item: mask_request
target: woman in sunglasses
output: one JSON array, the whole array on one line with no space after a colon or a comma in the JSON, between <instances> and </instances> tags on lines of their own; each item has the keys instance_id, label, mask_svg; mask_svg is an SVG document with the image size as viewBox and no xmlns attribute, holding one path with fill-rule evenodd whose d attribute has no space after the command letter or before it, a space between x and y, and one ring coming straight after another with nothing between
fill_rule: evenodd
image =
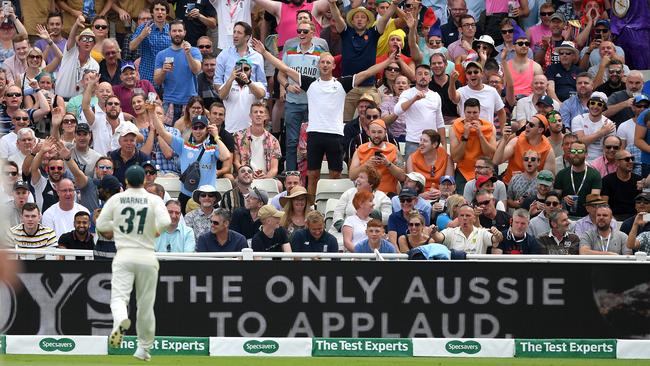
<instances>
[{"instance_id":1,"label":"woman in sunglasses","mask_svg":"<svg viewBox=\"0 0 650 366\"><path fill-rule=\"evenodd\" d=\"M202 98L198 96L192 96L188 101L183 114L179 119L174 122L174 127L180 131L184 140L188 141L192 134L192 120L196 117L200 115L205 115L205 108L204 103Z\"/></svg>"},{"instance_id":2,"label":"woman in sunglasses","mask_svg":"<svg viewBox=\"0 0 650 366\"><path fill-rule=\"evenodd\" d=\"M434 243L433 239L429 234L429 229L425 227L424 217L416 209L407 214L408 225L408 229L407 233L399 237L398 240L399 252L406 253L410 250L426 244Z\"/></svg>"},{"instance_id":3,"label":"woman in sunglasses","mask_svg":"<svg viewBox=\"0 0 650 366\"><path fill-rule=\"evenodd\" d=\"M74 146L76 134L76 128L78 121L74 114L65 112L64 108L56 108L52 113L52 126L51 135L54 137L63 141L65 146L70 149Z\"/></svg>"},{"instance_id":4,"label":"woman in sunglasses","mask_svg":"<svg viewBox=\"0 0 650 366\"><path fill-rule=\"evenodd\" d=\"M385 70L384 75L385 80L395 74L395 78L392 85L392 91L388 91L388 87L382 91L383 86L391 84L382 85L379 89L382 100L380 107L382 114L381 118L385 121L388 126L388 132L399 142L405 142L406 134L406 125L404 119L404 115L398 116L394 112L395 105L396 105L402 92L410 88L410 84L407 77L399 73L399 69L396 71L391 71L391 66L394 70L395 63L391 63Z\"/></svg>"},{"instance_id":5,"label":"woman in sunglasses","mask_svg":"<svg viewBox=\"0 0 650 366\"><path fill-rule=\"evenodd\" d=\"M107 20L105 16L97 15L93 20L91 25L91 29L95 36L95 44L90 54L92 58L96 60L98 63L104 59L104 56L102 52L103 43L108 37L109 29L109 25Z\"/></svg>"},{"instance_id":6,"label":"woman in sunglasses","mask_svg":"<svg viewBox=\"0 0 650 366\"><path fill-rule=\"evenodd\" d=\"M17 85L21 86L24 92L28 94L32 93L34 89L39 89L38 83L35 77L43 71L50 73L56 70L60 62L63 55L58 47L50 47L53 51L55 55L54 60L43 68L44 60L42 50L34 47L29 49L27 53L27 66L24 73L17 75L17 79L13 82ZM38 36L42 39L52 42L50 36L47 30L40 24L35 27L37 27Z\"/></svg>"}]
</instances>

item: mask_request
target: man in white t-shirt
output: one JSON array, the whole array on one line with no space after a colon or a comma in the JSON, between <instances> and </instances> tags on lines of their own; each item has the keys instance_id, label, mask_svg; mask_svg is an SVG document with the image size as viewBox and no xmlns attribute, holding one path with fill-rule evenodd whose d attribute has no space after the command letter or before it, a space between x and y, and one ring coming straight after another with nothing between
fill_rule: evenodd
<instances>
[{"instance_id":1,"label":"man in white t-shirt","mask_svg":"<svg viewBox=\"0 0 650 366\"><path fill-rule=\"evenodd\" d=\"M89 55L95 44L95 34L89 29L84 29L81 33L77 35L80 27L82 27L86 20L83 15L79 15L71 28L59 69L57 73L56 94L62 96L67 100L78 93L77 87L87 69L99 72L99 64Z\"/></svg>"},{"instance_id":2,"label":"man in white t-shirt","mask_svg":"<svg viewBox=\"0 0 650 366\"><path fill-rule=\"evenodd\" d=\"M483 68L480 63L473 61L464 63L465 74L467 81L467 85L456 90L456 82L459 76L458 71L453 71L450 76L451 78L448 91L450 100L459 106L463 106L466 100L470 98L475 98L479 100L481 105L480 118L484 119L490 122L494 123L494 117L496 114L499 121L499 126L505 126L506 122L506 114L503 101L496 89L488 85L483 84ZM464 112L463 108L459 108L460 117L464 117Z\"/></svg>"},{"instance_id":3,"label":"man in white t-shirt","mask_svg":"<svg viewBox=\"0 0 650 366\"><path fill-rule=\"evenodd\" d=\"M225 127L228 132L233 133L250 127L251 123L250 111L253 104L263 98L267 94L263 84L259 82L254 82L251 80L252 66L247 58L242 58L236 62L236 64L226 82L218 90L219 96L223 101L225 107L228 112L225 117Z\"/></svg>"},{"instance_id":4,"label":"man in white t-shirt","mask_svg":"<svg viewBox=\"0 0 650 366\"><path fill-rule=\"evenodd\" d=\"M89 212L85 207L75 202L76 190L74 184L70 179L64 178L57 184L56 191L60 201L48 208L44 213L42 218L42 222L44 226L54 229L57 239L63 234L68 232L74 230L74 215L80 211Z\"/></svg>"},{"instance_id":5,"label":"man in white t-shirt","mask_svg":"<svg viewBox=\"0 0 650 366\"><path fill-rule=\"evenodd\" d=\"M571 130L577 136L580 141L584 142L587 147L587 163L603 155L603 144L604 138L610 135L614 135L616 130L616 124L602 114L607 108L607 96L602 92L593 92L590 97L587 104L588 112L574 117L571 123Z\"/></svg>"},{"instance_id":6,"label":"man in white t-shirt","mask_svg":"<svg viewBox=\"0 0 650 366\"><path fill-rule=\"evenodd\" d=\"M487 247L496 248L503 239L503 235L494 226L489 229L475 226L474 223L476 219L474 209L470 206L465 204L458 207L458 215L459 227L447 228L440 232L436 232L430 235L436 242L444 245L451 249L462 251L471 254L487 254Z\"/></svg>"}]
</instances>

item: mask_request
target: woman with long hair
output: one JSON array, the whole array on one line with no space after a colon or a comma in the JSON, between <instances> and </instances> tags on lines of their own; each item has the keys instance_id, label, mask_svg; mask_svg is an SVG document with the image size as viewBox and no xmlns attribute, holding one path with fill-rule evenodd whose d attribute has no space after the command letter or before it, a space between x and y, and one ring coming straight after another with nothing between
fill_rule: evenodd
<instances>
[{"instance_id":1,"label":"woman with long hair","mask_svg":"<svg viewBox=\"0 0 650 366\"><path fill-rule=\"evenodd\" d=\"M54 60L42 68L44 57L42 50L36 47L28 48L27 57L27 66L24 73L17 75L14 83L22 88L25 93L30 89L37 89L38 87L36 77L42 72L53 73L57 68L63 55L58 47L50 47L53 51L55 55ZM49 34L43 26L37 25L38 36L42 39L46 40L50 40Z\"/></svg>"},{"instance_id":2,"label":"woman with long hair","mask_svg":"<svg viewBox=\"0 0 650 366\"><path fill-rule=\"evenodd\" d=\"M346 218L342 226L343 244L346 251L353 252L356 244L361 241L367 239L366 230L367 222L373 218L370 215L374 208L373 195L370 191L364 190L360 190L354 196L352 202L356 212L355 214Z\"/></svg>"},{"instance_id":3,"label":"woman with long hair","mask_svg":"<svg viewBox=\"0 0 650 366\"><path fill-rule=\"evenodd\" d=\"M76 128L78 121L74 114L66 112L63 107L58 107L53 110L52 115L52 124L51 135L56 138L62 140L67 148L71 148L74 144L76 135Z\"/></svg>"},{"instance_id":4,"label":"woman with long hair","mask_svg":"<svg viewBox=\"0 0 650 366\"><path fill-rule=\"evenodd\" d=\"M458 213L458 208L462 205L468 203L462 195L455 194L449 197L448 196L446 203L447 211L442 213L437 216L436 225L440 231L448 227L458 227L458 221L456 220Z\"/></svg>"},{"instance_id":5,"label":"woman with long hair","mask_svg":"<svg viewBox=\"0 0 650 366\"><path fill-rule=\"evenodd\" d=\"M399 237L398 240L399 251L402 253L406 253L410 250L426 244L433 243L436 241L429 235L425 229L425 221L423 216L417 210L413 210L407 214L408 229L407 233Z\"/></svg>"},{"instance_id":6,"label":"woman with long hair","mask_svg":"<svg viewBox=\"0 0 650 366\"><path fill-rule=\"evenodd\" d=\"M177 128L181 133L183 137L187 142L190 137L191 133L192 121L196 116L201 115L205 115L205 108L204 103L202 98L198 96L190 97L186 105L183 115L175 122L173 127Z\"/></svg>"},{"instance_id":7,"label":"woman with long hair","mask_svg":"<svg viewBox=\"0 0 650 366\"><path fill-rule=\"evenodd\" d=\"M413 172L417 172L425 176L426 182L424 189L426 191L439 188L440 178L445 175L454 176L454 166L450 156L441 144L441 136L436 130L430 129L425 129L422 132L418 149L407 158L407 173Z\"/></svg>"},{"instance_id":8,"label":"woman with long hair","mask_svg":"<svg viewBox=\"0 0 650 366\"><path fill-rule=\"evenodd\" d=\"M406 126L403 115L398 117L394 112L394 108L397 103L402 92L410 88L410 83L408 78L401 74L397 74L392 85L392 90L393 94L384 96L380 105L380 108L382 112L382 118L388 126L388 130L398 142L404 142L406 134ZM391 74L387 70L384 75Z\"/></svg>"},{"instance_id":9,"label":"woman with long hair","mask_svg":"<svg viewBox=\"0 0 650 366\"><path fill-rule=\"evenodd\" d=\"M108 21L106 17L101 15L97 15L93 20L91 26L93 34L94 33L96 41L95 40L95 45L91 51L90 56L98 62L101 62L104 58L102 51L103 42L108 38L109 30L109 25Z\"/></svg>"},{"instance_id":10,"label":"woman with long hair","mask_svg":"<svg viewBox=\"0 0 650 366\"><path fill-rule=\"evenodd\" d=\"M382 79L382 84L377 88L382 102L385 98L389 98L395 95L394 88L394 83L396 78L401 74L401 70L400 65L396 62L390 62L384 71Z\"/></svg>"},{"instance_id":11,"label":"woman with long hair","mask_svg":"<svg viewBox=\"0 0 650 366\"><path fill-rule=\"evenodd\" d=\"M307 213L311 211L314 199L313 195L309 194L305 188L301 186L296 186L292 188L287 196L280 198L280 203L283 208L284 214L280 221L280 226L286 229L290 241L292 238L294 233L298 230L306 227L305 218Z\"/></svg>"}]
</instances>

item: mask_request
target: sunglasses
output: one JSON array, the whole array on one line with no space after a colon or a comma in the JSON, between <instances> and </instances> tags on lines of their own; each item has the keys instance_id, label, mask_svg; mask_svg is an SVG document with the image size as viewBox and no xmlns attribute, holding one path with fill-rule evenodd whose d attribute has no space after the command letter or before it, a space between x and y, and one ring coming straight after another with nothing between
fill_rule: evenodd
<instances>
[{"instance_id":1,"label":"sunglasses","mask_svg":"<svg viewBox=\"0 0 650 366\"><path fill-rule=\"evenodd\" d=\"M561 56L570 56L574 53L570 52L559 52L558 54Z\"/></svg>"},{"instance_id":2,"label":"sunglasses","mask_svg":"<svg viewBox=\"0 0 650 366\"><path fill-rule=\"evenodd\" d=\"M83 36L85 37L80 37L79 41L87 43L91 43L95 42L95 38L90 36Z\"/></svg>"},{"instance_id":3,"label":"sunglasses","mask_svg":"<svg viewBox=\"0 0 650 366\"><path fill-rule=\"evenodd\" d=\"M491 202L491 200L486 200L478 202L477 201L477 205L480 206L485 206L490 204Z\"/></svg>"},{"instance_id":4,"label":"sunglasses","mask_svg":"<svg viewBox=\"0 0 650 366\"><path fill-rule=\"evenodd\" d=\"M594 33L597 34L607 33L610 30L606 29L594 29Z\"/></svg>"},{"instance_id":5,"label":"sunglasses","mask_svg":"<svg viewBox=\"0 0 650 366\"><path fill-rule=\"evenodd\" d=\"M202 124L198 124L198 123L192 126L192 130L202 130L208 128L204 125Z\"/></svg>"},{"instance_id":6,"label":"sunglasses","mask_svg":"<svg viewBox=\"0 0 650 366\"><path fill-rule=\"evenodd\" d=\"M297 33L300 34L308 34L310 31L310 29L297 29Z\"/></svg>"},{"instance_id":7,"label":"sunglasses","mask_svg":"<svg viewBox=\"0 0 650 366\"><path fill-rule=\"evenodd\" d=\"M248 168L243 168L245 169L240 169L239 172L241 174L252 174L253 172L253 170Z\"/></svg>"},{"instance_id":8,"label":"sunglasses","mask_svg":"<svg viewBox=\"0 0 650 366\"><path fill-rule=\"evenodd\" d=\"M286 171L285 174L285 176L301 176L300 171Z\"/></svg>"},{"instance_id":9,"label":"sunglasses","mask_svg":"<svg viewBox=\"0 0 650 366\"><path fill-rule=\"evenodd\" d=\"M102 25L96 24L98 25L94 25L94 29L99 30L104 30L108 29L108 25Z\"/></svg>"},{"instance_id":10,"label":"sunglasses","mask_svg":"<svg viewBox=\"0 0 650 366\"><path fill-rule=\"evenodd\" d=\"M618 69L610 69L607 71L611 74L622 74L622 70Z\"/></svg>"},{"instance_id":11,"label":"sunglasses","mask_svg":"<svg viewBox=\"0 0 650 366\"><path fill-rule=\"evenodd\" d=\"M51 171L63 171L64 167L62 166L50 166L48 170Z\"/></svg>"},{"instance_id":12,"label":"sunglasses","mask_svg":"<svg viewBox=\"0 0 650 366\"><path fill-rule=\"evenodd\" d=\"M145 170L145 173L148 175L152 175L152 176L157 174L158 173L154 170L153 170L147 169L149 170Z\"/></svg>"},{"instance_id":13,"label":"sunglasses","mask_svg":"<svg viewBox=\"0 0 650 366\"><path fill-rule=\"evenodd\" d=\"M101 170L112 170L113 168L112 166L104 165L98 165L97 168Z\"/></svg>"},{"instance_id":14,"label":"sunglasses","mask_svg":"<svg viewBox=\"0 0 650 366\"><path fill-rule=\"evenodd\" d=\"M504 29L500 31L502 32L500 33L505 34L512 34L514 33L514 29Z\"/></svg>"},{"instance_id":15,"label":"sunglasses","mask_svg":"<svg viewBox=\"0 0 650 366\"><path fill-rule=\"evenodd\" d=\"M523 157L523 160L526 162L534 162L538 161L538 158L536 157Z\"/></svg>"},{"instance_id":16,"label":"sunglasses","mask_svg":"<svg viewBox=\"0 0 650 366\"><path fill-rule=\"evenodd\" d=\"M401 70L401 68L397 67L388 67L387 66L386 71L391 72L400 72Z\"/></svg>"},{"instance_id":17,"label":"sunglasses","mask_svg":"<svg viewBox=\"0 0 650 366\"><path fill-rule=\"evenodd\" d=\"M29 121L29 117L25 116L18 116L11 118L16 121Z\"/></svg>"},{"instance_id":18,"label":"sunglasses","mask_svg":"<svg viewBox=\"0 0 650 366\"><path fill-rule=\"evenodd\" d=\"M601 107L601 108L605 106L605 103L600 101L592 101L594 100L588 102L589 106L594 106Z\"/></svg>"},{"instance_id":19,"label":"sunglasses","mask_svg":"<svg viewBox=\"0 0 650 366\"><path fill-rule=\"evenodd\" d=\"M605 145L605 148L609 150L619 150L620 148L620 146L618 145Z\"/></svg>"},{"instance_id":20,"label":"sunglasses","mask_svg":"<svg viewBox=\"0 0 650 366\"><path fill-rule=\"evenodd\" d=\"M220 222L215 220L211 220L212 225L218 226L219 224L220 226Z\"/></svg>"},{"instance_id":21,"label":"sunglasses","mask_svg":"<svg viewBox=\"0 0 650 366\"><path fill-rule=\"evenodd\" d=\"M650 107L650 105L646 104L635 104L635 107L640 108L646 109Z\"/></svg>"},{"instance_id":22,"label":"sunglasses","mask_svg":"<svg viewBox=\"0 0 650 366\"><path fill-rule=\"evenodd\" d=\"M69 119L63 119L62 122L64 124L76 124L77 122L76 120L72 118L67 118Z\"/></svg>"},{"instance_id":23,"label":"sunglasses","mask_svg":"<svg viewBox=\"0 0 650 366\"><path fill-rule=\"evenodd\" d=\"M474 70L472 71L466 71L466 74L469 75L477 75L481 72L478 70Z\"/></svg>"},{"instance_id":24,"label":"sunglasses","mask_svg":"<svg viewBox=\"0 0 650 366\"><path fill-rule=\"evenodd\" d=\"M28 55L28 58L33 59L42 59L42 56L40 55Z\"/></svg>"},{"instance_id":25,"label":"sunglasses","mask_svg":"<svg viewBox=\"0 0 650 366\"><path fill-rule=\"evenodd\" d=\"M530 121L528 121L527 124L529 127L534 128L538 127L538 125Z\"/></svg>"},{"instance_id":26,"label":"sunglasses","mask_svg":"<svg viewBox=\"0 0 650 366\"><path fill-rule=\"evenodd\" d=\"M420 227L422 224L419 222L411 223L410 221L408 224L409 227Z\"/></svg>"},{"instance_id":27,"label":"sunglasses","mask_svg":"<svg viewBox=\"0 0 650 366\"><path fill-rule=\"evenodd\" d=\"M248 72L252 69L249 67L242 67L241 71L242 70L244 72Z\"/></svg>"},{"instance_id":28,"label":"sunglasses","mask_svg":"<svg viewBox=\"0 0 650 366\"><path fill-rule=\"evenodd\" d=\"M406 3L402 5L404 6L403 7L407 9L411 8L415 5L413 4Z\"/></svg>"},{"instance_id":29,"label":"sunglasses","mask_svg":"<svg viewBox=\"0 0 650 366\"><path fill-rule=\"evenodd\" d=\"M400 203L409 203L413 201L413 198L399 198Z\"/></svg>"},{"instance_id":30,"label":"sunglasses","mask_svg":"<svg viewBox=\"0 0 650 366\"><path fill-rule=\"evenodd\" d=\"M21 93L15 92L9 92L11 93L6 93L5 96L8 97L21 97L22 95Z\"/></svg>"},{"instance_id":31,"label":"sunglasses","mask_svg":"<svg viewBox=\"0 0 650 366\"><path fill-rule=\"evenodd\" d=\"M10 172L5 171L4 174L6 176L17 176L18 174L19 173L14 171Z\"/></svg>"},{"instance_id":32,"label":"sunglasses","mask_svg":"<svg viewBox=\"0 0 650 366\"><path fill-rule=\"evenodd\" d=\"M584 154L585 152L585 150L583 149L571 149L570 152L572 154Z\"/></svg>"},{"instance_id":33,"label":"sunglasses","mask_svg":"<svg viewBox=\"0 0 650 366\"><path fill-rule=\"evenodd\" d=\"M489 47L488 46L483 44L480 44L476 47L479 49L483 49L487 50L491 48Z\"/></svg>"},{"instance_id":34,"label":"sunglasses","mask_svg":"<svg viewBox=\"0 0 650 366\"><path fill-rule=\"evenodd\" d=\"M380 115L366 115L366 120L373 121L380 118Z\"/></svg>"},{"instance_id":35,"label":"sunglasses","mask_svg":"<svg viewBox=\"0 0 650 366\"><path fill-rule=\"evenodd\" d=\"M635 199L635 203L647 204L650 203L650 200L645 199L641 198L636 200Z\"/></svg>"},{"instance_id":36,"label":"sunglasses","mask_svg":"<svg viewBox=\"0 0 650 366\"><path fill-rule=\"evenodd\" d=\"M635 160L634 156L629 156L627 157L616 159L620 161L620 160L624 160L626 162L634 162Z\"/></svg>"},{"instance_id":37,"label":"sunglasses","mask_svg":"<svg viewBox=\"0 0 650 366\"><path fill-rule=\"evenodd\" d=\"M120 106L120 102L107 102L106 105L109 106Z\"/></svg>"},{"instance_id":38,"label":"sunglasses","mask_svg":"<svg viewBox=\"0 0 650 366\"><path fill-rule=\"evenodd\" d=\"M213 47L210 45L198 45L197 47L200 49L209 49Z\"/></svg>"},{"instance_id":39,"label":"sunglasses","mask_svg":"<svg viewBox=\"0 0 650 366\"><path fill-rule=\"evenodd\" d=\"M517 41L519 42L515 42L515 45L522 47L529 47L531 43L528 41Z\"/></svg>"},{"instance_id":40,"label":"sunglasses","mask_svg":"<svg viewBox=\"0 0 650 366\"><path fill-rule=\"evenodd\" d=\"M216 194L212 193L200 193L199 197L203 198L210 197L208 198L212 198L216 197Z\"/></svg>"},{"instance_id":41,"label":"sunglasses","mask_svg":"<svg viewBox=\"0 0 650 366\"><path fill-rule=\"evenodd\" d=\"M539 12L540 16L550 16L554 14L554 12L540 12L540 14Z\"/></svg>"},{"instance_id":42,"label":"sunglasses","mask_svg":"<svg viewBox=\"0 0 650 366\"><path fill-rule=\"evenodd\" d=\"M546 206L549 206L556 207L560 205L560 202L558 201L546 201L544 202Z\"/></svg>"}]
</instances>

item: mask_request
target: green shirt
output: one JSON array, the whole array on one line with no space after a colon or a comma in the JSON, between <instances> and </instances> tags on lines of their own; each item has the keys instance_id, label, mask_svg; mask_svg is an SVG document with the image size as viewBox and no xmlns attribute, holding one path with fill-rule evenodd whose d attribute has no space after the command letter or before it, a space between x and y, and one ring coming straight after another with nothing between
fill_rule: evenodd
<instances>
[{"instance_id":1,"label":"green shirt","mask_svg":"<svg viewBox=\"0 0 650 366\"><path fill-rule=\"evenodd\" d=\"M557 173L554 185L555 189L560 191L562 197L569 195L579 195L577 213L571 213L572 216L578 216L582 217L588 215L585 206L586 196L591 193L593 189L601 189L602 185L602 180L598 171L588 165L586 170L582 172L573 172L571 167L564 168ZM571 175L573 175L573 181L572 183ZM576 194L575 190L579 190Z\"/></svg>"}]
</instances>

